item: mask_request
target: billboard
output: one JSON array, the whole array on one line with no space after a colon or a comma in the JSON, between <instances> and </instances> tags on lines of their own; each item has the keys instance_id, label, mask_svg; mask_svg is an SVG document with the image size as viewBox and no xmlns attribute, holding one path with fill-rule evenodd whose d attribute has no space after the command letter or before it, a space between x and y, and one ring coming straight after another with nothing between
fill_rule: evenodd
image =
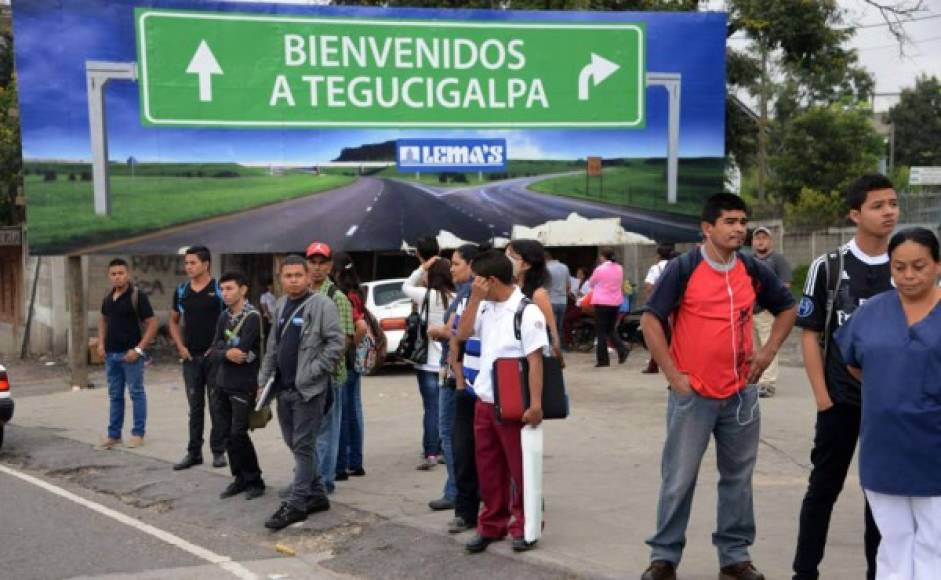
<instances>
[{"instance_id":1,"label":"billboard","mask_svg":"<svg viewBox=\"0 0 941 580\"><path fill-rule=\"evenodd\" d=\"M446 233L468 242L510 236L514 226L533 227L576 214L584 218L619 217L623 229L660 241L684 241L698 237L696 214L703 197L723 188L725 15L720 13L541 12L358 8L236 2L100 0L14 2L13 14L27 200L28 239L32 253L175 253L180 247L200 242L221 253L295 252L314 237L346 251L396 250L421 235ZM603 188L586 188L586 159L603 158Z\"/></svg>"}]
</instances>

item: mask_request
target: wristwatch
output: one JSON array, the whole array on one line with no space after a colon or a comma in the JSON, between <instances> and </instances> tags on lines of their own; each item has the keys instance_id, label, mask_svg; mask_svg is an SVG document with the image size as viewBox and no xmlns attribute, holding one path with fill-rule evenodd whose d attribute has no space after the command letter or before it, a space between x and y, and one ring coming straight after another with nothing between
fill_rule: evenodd
<instances>
[{"instance_id":1,"label":"wristwatch","mask_svg":"<svg viewBox=\"0 0 941 580\"><path fill-rule=\"evenodd\" d=\"M142 348L138 346L136 346L132 349L140 356L144 356L145 353L144 352Z\"/></svg>"}]
</instances>

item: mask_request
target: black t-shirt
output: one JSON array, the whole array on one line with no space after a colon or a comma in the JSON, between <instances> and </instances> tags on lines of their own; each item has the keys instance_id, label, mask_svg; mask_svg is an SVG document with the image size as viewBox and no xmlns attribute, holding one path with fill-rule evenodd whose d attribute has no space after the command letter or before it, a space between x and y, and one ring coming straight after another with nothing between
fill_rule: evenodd
<instances>
[{"instance_id":1,"label":"black t-shirt","mask_svg":"<svg viewBox=\"0 0 941 580\"><path fill-rule=\"evenodd\" d=\"M212 344L217 321L225 307L215 279L211 279L209 283L199 292L194 291L190 283L186 282L181 293L179 287L174 291L172 306L173 310L180 313L183 320L183 332L184 344L193 356L201 356L209 349Z\"/></svg>"},{"instance_id":2,"label":"black t-shirt","mask_svg":"<svg viewBox=\"0 0 941 580\"><path fill-rule=\"evenodd\" d=\"M106 320L105 352L110 353L125 353L138 345L142 337L140 322L154 316L155 314L145 293L138 291L138 304L137 315L135 315L132 299L133 287L129 286L116 300L113 289L103 300L101 311Z\"/></svg>"},{"instance_id":3,"label":"black t-shirt","mask_svg":"<svg viewBox=\"0 0 941 580\"><path fill-rule=\"evenodd\" d=\"M302 304L309 298L310 294L308 293L296 299L287 298L278 320L276 330L279 344L278 351L278 365L279 387L285 390L295 387L295 382L301 333L304 321L303 314L300 310Z\"/></svg>"},{"instance_id":4,"label":"black t-shirt","mask_svg":"<svg viewBox=\"0 0 941 580\"><path fill-rule=\"evenodd\" d=\"M825 363L825 376L830 397L834 402L861 405L861 393L860 384L849 373L838 348L832 341L833 334L845 323L860 305L873 296L891 288L891 276L888 255L873 257L861 253L855 240L839 248L843 255L844 265L839 291L836 297L830 326L825 335L830 342ZM817 258L810 266L798 313L797 326L819 332L824 332L828 288L826 254Z\"/></svg>"},{"instance_id":5,"label":"black t-shirt","mask_svg":"<svg viewBox=\"0 0 941 580\"><path fill-rule=\"evenodd\" d=\"M257 377L260 363L261 349L261 315L256 309L247 303L238 316L231 316L228 311L220 315L216 330L214 350L221 363L219 386L225 391L238 392L254 392L257 388ZM241 364L233 363L224 357L229 348L238 348L249 355L249 360ZM238 327L238 334L233 332Z\"/></svg>"}]
</instances>

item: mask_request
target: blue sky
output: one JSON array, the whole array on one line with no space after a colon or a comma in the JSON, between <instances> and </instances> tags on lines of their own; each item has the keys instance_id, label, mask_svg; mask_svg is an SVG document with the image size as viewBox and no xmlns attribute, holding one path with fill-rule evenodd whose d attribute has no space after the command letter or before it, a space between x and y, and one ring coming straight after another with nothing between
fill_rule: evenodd
<instances>
[{"instance_id":1,"label":"blue sky","mask_svg":"<svg viewBox=\"0 0 941 580\"><path fill-rule=\"evenodd\" d=\"M178 1L136 2L132 0L32 0L13 5L14 30L20 94L24 157L28 160L47 159L90 160L90 152L84 66L86 60L129 62L136 60L133 14L135 6L227 11L424 18L485 19L645 21L648 33L647 60L649 72L680 72L683 78L680 149L682 157L723 156L725 15L720 13L566 13L337 8L289 5ZM140 123L137 83L116 80L108 86L106 99L110 158L120 160L132 155L140 161L187 162L273 162L302 163L334 159L343 148L401 138L496 136L507 138L510 159L575 159L590 155L609 157L658 157L665 156L667 105L665 89L648 88L647 128L642 130L531 130L489 131L306 129L277 130L144 128Z\"/></svg>"}]
</instances>

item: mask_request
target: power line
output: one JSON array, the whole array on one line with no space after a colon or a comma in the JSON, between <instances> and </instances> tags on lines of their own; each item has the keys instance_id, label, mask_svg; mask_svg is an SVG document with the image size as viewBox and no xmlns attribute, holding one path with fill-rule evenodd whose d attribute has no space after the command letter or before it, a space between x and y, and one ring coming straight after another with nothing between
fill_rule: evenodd
<instances>
[{"instance_id":1,"label":"power line","mask_svg":"<svg viewBox=\"0 0 941 580\"><path fill-rule=\"evenodd\" d=\"M860 29L864 29L884 27L896 25L904 25L909 23L933 19L941 18L941 14L934 14L925 16L906 19L893 22L886 22L863 24L854 26L850 26L837 29L837 30Z\"/></svg>"}]
</instances>

